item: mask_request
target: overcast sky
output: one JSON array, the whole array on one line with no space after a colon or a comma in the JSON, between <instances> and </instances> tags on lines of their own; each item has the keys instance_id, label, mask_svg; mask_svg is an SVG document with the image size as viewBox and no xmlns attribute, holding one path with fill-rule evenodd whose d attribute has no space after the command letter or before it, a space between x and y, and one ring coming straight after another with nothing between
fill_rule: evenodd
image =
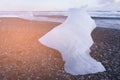
<instances>
[{"instance_id":1,"label":"overcast sky","mask_svg":"<svg viewBox=\"0 0 120 80\"><path fill-rule=\"evenodd\" d=\"M63 10L67 10L68 8L72 8L77 7L86 6L86 5L90 7L99 6L103 5L104 4L118 2L120 2L120 0L0 0L0 11L6 11L4 10L9 11L13 10L11 11L17 11L15 10L20 11L25 11L23 10L27 11L25 10L30 11L45 11L52 10L56 11L54 10L60 10L58 11Z\"/></svg>"}]
</instances>

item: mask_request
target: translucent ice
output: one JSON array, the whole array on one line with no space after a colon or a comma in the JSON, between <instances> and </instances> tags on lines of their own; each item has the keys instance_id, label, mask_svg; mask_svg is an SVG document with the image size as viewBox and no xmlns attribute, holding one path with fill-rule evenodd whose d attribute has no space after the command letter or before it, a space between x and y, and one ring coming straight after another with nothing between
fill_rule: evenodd
<instances>
[{"instance_id":1,"label":"translucent ice","mask_svg":"<svg viewBox=\"0 0 120 80\"><path fill-rule=\"evenodd\" d=\"M58 26L57 26L46 34L41 38L39 40L40 42L48 47L58 50L61 54L63 59L65 62L64 68L66 72L67 72L74 75L81 75L85 74L101 72L105 71L105 69L101 63L99 62L98 62L91 57L89 53L90 51L90 47L93 43L93 41L91 37L91 33L92 31L96 26L95 22L94 22L85 10L81 9L74 9L74 8L69 10L69 15L66 21L62 24Z\"/></svg>"}]
</instances>

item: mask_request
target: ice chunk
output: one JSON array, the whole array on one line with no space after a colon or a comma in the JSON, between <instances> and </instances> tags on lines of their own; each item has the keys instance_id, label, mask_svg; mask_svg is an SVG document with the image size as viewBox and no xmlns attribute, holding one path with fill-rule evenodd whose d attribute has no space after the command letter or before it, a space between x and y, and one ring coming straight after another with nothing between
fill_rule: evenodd
<instances>
[{"instance_id":1,"label":"ice chunk","mask_svg":"<svg viewBox=\"0 0 120 80\"><path fill-rule=\"evenodd\" d=\"M58 50L60 52L61 52L62 57L65 62L65 63L64 67L66 72L67 72L74 75L81 75L85 74L101 72L105 71L105 69L101 63L99 62L98 62L91 57L89 53L90 51L90 47L93 43L93 39L92 41L91 34L92 30L96 27L96 25L95 23L84 9L70 9L69 11L69 15L66 21L62 24L58 26L57 26L46 34L41 38L39 40L40 42L48 47Z\"/></svg>"}]
</instances>

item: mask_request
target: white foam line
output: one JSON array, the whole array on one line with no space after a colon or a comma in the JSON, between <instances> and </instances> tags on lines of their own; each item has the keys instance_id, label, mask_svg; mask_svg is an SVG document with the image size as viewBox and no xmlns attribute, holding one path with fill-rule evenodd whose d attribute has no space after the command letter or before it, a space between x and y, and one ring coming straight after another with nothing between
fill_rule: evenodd
<instances>
[{"instance_id":1,"label":"white foam line","mask_svg":"<svg viewBox=\"0 0 120 80\"><path fill-rule=\"evenodd\" d=\"M0 15L0 17L19 17L16 15Z\"/></svg>"},{"instance_id":2,"label":"white foam line","mask_svg":"<svg viewBox=\"0 0 120 80\"><path fill-rule=\"evenodd\" d=\"M5 17L9 17L7 18L11 17L16 18L14 17L19 18L20 18L28 20L37 21L45 21L56 22L60 22L60 23L64 21L64 19L59 19L55 18L57 19L53 18L43 17L36 17L29 15L0 15L1 18Z\"/></svg>"}]
</instances>

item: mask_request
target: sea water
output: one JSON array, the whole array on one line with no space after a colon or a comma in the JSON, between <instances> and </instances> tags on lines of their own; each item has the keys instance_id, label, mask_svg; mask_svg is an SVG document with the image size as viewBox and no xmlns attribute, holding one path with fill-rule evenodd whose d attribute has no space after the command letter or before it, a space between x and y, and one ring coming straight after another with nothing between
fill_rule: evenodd
<instances>
[{"instance_id":1,"label":"sea water","mask_svg":"<svg viewBox=\"0 0 120 80\"><path fill-rule=\"evenodd\" d=\"M93 18L95 21L97 25L97 27L110 28L116 29L120 29L120 18L101 18L97 17L99 18Z\"/></svg>"},{"instance_id":2,"label":"sea water","mask_svg":"<svg viewBox=\"0 0 120 80\"><path fill-rule=\"evenodd\" d=\"M29 20L42 21L47 21L56 22L63 23L66 19L68 15L68 11L0 11L0 17L17 17ZM120 11L113 12L109 11L91 11L89 12L88 12L93 19L95 20L97 27L102 27L109 28L120 29ZM54 17L49 17L51 16L56 16Z\"/></svg>"}]
</instances>

